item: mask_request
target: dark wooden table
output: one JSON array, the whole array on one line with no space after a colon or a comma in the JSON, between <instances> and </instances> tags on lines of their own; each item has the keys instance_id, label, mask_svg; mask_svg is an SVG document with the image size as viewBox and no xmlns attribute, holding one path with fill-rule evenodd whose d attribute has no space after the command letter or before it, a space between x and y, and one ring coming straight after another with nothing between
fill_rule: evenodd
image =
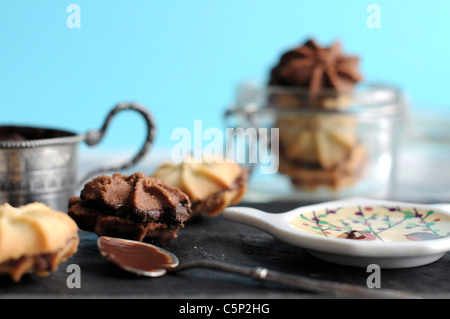
<instances>
[{"instance_id":1,"label":"dark wooden table","mask_svg":"<svg viewBox=\"0 0 450 319\"><path fill-rule=\"evenodd\" d=\"M163 299L210 299L220 298L266 299L333 298L337 296L316 294L275 284L265 283L244 277L200 268L188 270L158 278L137 277L116 267L101 256L96 245L97 235L80 230L80 245L77 253L65 262L59 265L58 270L47 277L41 277L31 274L24 276L19 283L15 283L5 276L0 277L0 298L140 298ZM357 285L366 287L366 280L370 274L365 269L338 265L319 260L312 256L303 249L280 241L255 228L229 221L220 216L189 221L180 231L178 238L167 244L165 248L179 256L180 262L197 259L217 260L245 266L259 266L278 271L313 278ZM450 298L450 253L441 259L429 265L407 269L381 270L381 288L405 290L429 298ZM252 206L274 212L281 212L297 207L300 203L274 202L263 204L248 204ZM78 265L80 272L80 288L68 288L67 281L72 272L68 266L73 264Z\"/></svg>"}]
</instances>

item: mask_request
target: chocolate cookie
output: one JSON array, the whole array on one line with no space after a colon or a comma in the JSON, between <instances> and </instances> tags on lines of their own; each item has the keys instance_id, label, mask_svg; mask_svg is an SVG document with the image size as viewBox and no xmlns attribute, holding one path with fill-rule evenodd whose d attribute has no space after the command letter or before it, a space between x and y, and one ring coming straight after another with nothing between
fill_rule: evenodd
<instances>
[{"instance_id":1,"label":"chocolate cookie","mask_svg":"<svg viewBox=\"0 0 450 319\"><path fill-rule=\"evenodd\" d=\"M359 58L355 56L349 56L342 53L340 42L335 42L329 47L321 47L314 40L310 39L304 44L286 52L282 55L278 63L271 71L270 75L269 86L274 86L287 87L305 90L307 99L302 101L301 95L289 94L287 100L285 95L279 95L279 105L284 106L310 107L314 108L331 109L338 109L348 104L344 94L351 92L355 84L363 78L358 68L359 62Z\"/></svg>"},{"instance_id":2,"label":"chocolate cookie","mask_svg":"<svg viewBox=\"0 0 450 319\"><path fill-rule=\"evenodd\" d=\"M81 192L80 197L71 197L69 204L69 214L77 223L80 229L94 232L99 236L110 236L150 242L154 244L161 245L177 237L177 233L191 213L191 204L188 196L177 188L170 186L159 179L148 177L143 173L136 173L128 176L117 173L111 177L104 175L98 176L86 184Z\"/></svg>"}]
</instances>

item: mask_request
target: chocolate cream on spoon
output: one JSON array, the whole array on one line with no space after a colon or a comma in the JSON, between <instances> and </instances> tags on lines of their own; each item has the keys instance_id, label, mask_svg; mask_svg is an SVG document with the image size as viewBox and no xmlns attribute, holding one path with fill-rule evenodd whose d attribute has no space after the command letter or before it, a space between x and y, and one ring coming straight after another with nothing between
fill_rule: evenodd
<instances>
[{"instance_id":1,"label":"chocolate cream on spoon","mask_svg":"<svg viewBox=\"0 0 450 319\"><path fill-rule=\"evenodd\" d=\"M189 261L179 264L178 258L173 254L166 250L150 244L137 241L111 237L101 236L97 240L98 247L102 255L107 259L123 269L136 274L151 277L159 277L164 275L168 272L175 272L196 267L212 269L245 276L258 280L270 282L302 289L307 291L331 294L357 296L361 298L421 298L406 292L386 289L370 289L366 287L313 279L305 277L281 273L261 267L248 267L230 264L222 262L209 260Z\"/></svg>"}]
</instances>

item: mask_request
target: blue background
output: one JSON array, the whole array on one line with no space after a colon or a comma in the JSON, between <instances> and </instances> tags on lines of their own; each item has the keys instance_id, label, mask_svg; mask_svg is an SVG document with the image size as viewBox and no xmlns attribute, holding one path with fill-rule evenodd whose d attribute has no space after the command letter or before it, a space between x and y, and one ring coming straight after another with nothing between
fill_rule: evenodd
<instances>
[{"instance_id":1,"label":"blue background","mask_svg":"<svg viewBox=\"0 0 450 319\"><path fill-rule=\"evenodd\" d=\"M108 111L117 103L123 101L135 101L146 105L152 112L158 124L157 148L170 148L175 142L171 140L171 132L178 127L193 129L194 119L203 119L203 129L210 127L223 127L222 112L233 102L236 85L243 80L253 78L265 80L269 71L283 51L302 43L310 36L325 46L337 39L341 40L346 53L361 55L361 69L368 80L386 81L399 86L418 104L432 104L437 110L449 104L450 91L448 87L450 42L450 1L372 0L309 1L297 0L172 0L168 1L152 0L115 1L111 0L0 0L0 123L15 123L59 127L81 132L100 127ZM140 144L143 135L144 125L137 115L126 112L115 120L101 147L105 149L125 149ZM69 29L65 21L70 14L65 11L72 2L81 7L81 29ZM381 29L369 29L366 24L369 13L365 11L371 2L379 5L381 12Z\"/></svg>"}]
</instances>

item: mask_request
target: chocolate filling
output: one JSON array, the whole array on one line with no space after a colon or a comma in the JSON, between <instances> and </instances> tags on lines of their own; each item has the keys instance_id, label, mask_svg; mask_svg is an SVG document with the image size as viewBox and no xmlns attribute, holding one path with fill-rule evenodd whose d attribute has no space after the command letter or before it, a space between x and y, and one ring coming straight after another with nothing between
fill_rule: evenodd
<instances>
[{"instance_id":1,"label":"chocolate filling","mask_svg":"<svg viewBox=\"0 0 450 319\"><path fill-rule=\"evenodd\" d=\"M238 190L246 186L247 181L248 177L248 170L243 168L243 171L230 187L231 188L221 190L221 191L211 194L202 200L192 201L192 209L193 215L201 215L202 211L213 212L212 215L218 214L224 208L229 204L233 204L237 202L242 197L243 193L239 194ZM236 194L231 202L232 203L225 203L223 197L226 192L236 192ZM217 207L221 207L218 210Z\"/></svg>"},{"instance_id":2,"label":"chocolate filling","mask_svg":"<svg viewBox=\"0 0 450 319\"><path fill-rule=\"evenodd\" d=\"M355 230L351 230L353 231L348 232L346 236L347 239L351 239L356 240L364 239L365 237L362 233L362 232Z\"/></svg>"},{"instance_id":3,"label":"chocolate filling","mask_svg":"<svg viewBox=\"0 0 450 319\"><path fill-rule=\"evenodd\" d=\"M15 281L19 281L23 274L30 271L34 271L39 274L46 274L52 271L55 271L59 263L63 261L76 252L79 240L78 235L75 235L68 238L65 243L64 246L54 251L46 253L31 255L25 255L15 259L10 259L6 260L0 264L0 268L1 272L10 273Z\"/></svg>"}]
</instances>

